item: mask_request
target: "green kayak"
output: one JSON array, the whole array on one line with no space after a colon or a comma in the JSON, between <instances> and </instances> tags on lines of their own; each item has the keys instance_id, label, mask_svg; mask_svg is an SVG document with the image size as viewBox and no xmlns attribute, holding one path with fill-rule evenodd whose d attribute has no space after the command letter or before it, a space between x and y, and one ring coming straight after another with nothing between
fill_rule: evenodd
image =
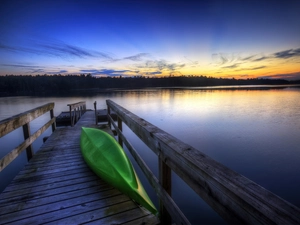
<instances>
[{"instance_id":1,"label":"green kayak","mask_svg":"<svg viewBox=\"0 0 300 225\"><path fill-rule=\"evenodd\" d=\"M80 143L81 151L85 160L88 165L97 175L110 184L118 189L154 214L157 215L157 210L144 189L131 163L123 149L113 137L107 133L98 129L82 127Z\"/></svg>"}]
</instances>

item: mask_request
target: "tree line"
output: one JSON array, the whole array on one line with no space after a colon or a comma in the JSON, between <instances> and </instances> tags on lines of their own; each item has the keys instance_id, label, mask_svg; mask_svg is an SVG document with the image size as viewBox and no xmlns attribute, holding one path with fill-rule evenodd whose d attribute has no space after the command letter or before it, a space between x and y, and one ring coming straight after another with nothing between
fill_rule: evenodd
<instances>
[{"instance_id":1,"label":"tree line","mask_svg":"<svg viewBox=\"0 0 300 225\"><path fill-rule=\"evenodd\" d=\"M169 77L154 78L140 77L94 77L89 74L82 74L80 75L69 75L65 76L61 75L39 75L35 76L27 75L12 75L0 76L0 95L19 95L51 94L55 93L59 94L82 91L99 91L113 88L128 89L162 87L193 87L210 86L243 85L272 85L295 84L300 84L300 80L296 81L290 81L279 79L238 79L232 78L230 79L201 76L191 76Z\"/></svg>"}]
</instances>

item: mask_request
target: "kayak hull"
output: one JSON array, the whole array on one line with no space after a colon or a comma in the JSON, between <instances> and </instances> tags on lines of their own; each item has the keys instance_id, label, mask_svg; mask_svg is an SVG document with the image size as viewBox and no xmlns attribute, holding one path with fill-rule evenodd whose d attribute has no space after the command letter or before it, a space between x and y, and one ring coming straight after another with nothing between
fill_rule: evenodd
<instances>
[{"instance_id":1,"label":"kayak hull","mask_svg":"<svg viewBox=\"0 0 300 225\"><path fill-rule=\"evenodd\" d=\"M101 178L134 200L155 215L157 214L157 210L148 196L135 171L130 161L122 148L116 140L109 134L101 130L93 128L87 128L83 127L81 132L80 145L82 154L85 161L90 168Z\"/></svg>"}]
</instances>

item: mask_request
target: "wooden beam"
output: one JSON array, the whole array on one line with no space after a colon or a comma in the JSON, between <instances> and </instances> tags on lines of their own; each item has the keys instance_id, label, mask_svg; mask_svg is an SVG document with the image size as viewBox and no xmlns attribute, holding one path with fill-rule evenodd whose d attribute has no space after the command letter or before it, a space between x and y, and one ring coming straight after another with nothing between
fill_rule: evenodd
<instances>
[{"instance_id":1,"label":"wooden beam","mask_svg":"<svg viewBox=\"0 0 300 225\"><path fill-rule=\"evenodd\" d=\"M171 188L171 170L160 158L159 161L159 181L162 186L171 197L172 186ZM164 224L168 225L172 224L172 220L171 216L168 212L166 208L164 203L160 199L160 221Z\"/></svg>"},{"instance_id":2,"label":"wooden beam","mask_svg":"<svg viewBox=\"0 0 300 225\"><path fill-rule=\"evenodd\" d=\"M72 110L81 106L84 106L85 108L86 102L84 101L79 102L70 104L68 104L66 105L70 107L70 110Z\"/></svg>"},{"instance_id":3,"label":"wooden beam","mask_svg":"<svg viewBox=\"0 0 300 225\"><path fill-rule=\"evenodd\" d=\"M95 100L94 104L95 116L95 124L97 125L98 124L98 120L97 109L97 103Z\"/></svg>"},{"instance_id":4,"label":"wooden beam","mask_svg":"<svg viewBox=\"0 0 300 225\"><path fill-rule=\"evenodd\" d=\"M23 132L24 138L25 140L29 138L30 136L30 124L28 123L26 124L24 124L23 127ZM33 149L31 144L26 148L27 156L27 157L28 162L33 156Z\"/></svg>"},{"instance_id":5,"label":"wooden beam","mask_svg":"<svg viewBox=\"0 0 300 225\"><path fill-rule=\"evenodd\" d=\"M174 137L115 103L107 99L107 104L138 137L155 153L180 177L219 214L229 223L258 224L300 224L300 209L288 202L284 200L245 177L230 169L212 159L198 150Z\"/></svg>"},{"instance_id":6,"label":"wooden beam","mask_svg":"<svg viewBox=\"0 0 300 225\"><path fill-rule=\"evenodd\" d=\"M55 122L55 118L53 118L42 127L29 137L22 143L17 147L3 157L0 161L0 172L10 163L18 156L19 156L21 152L33 143L48 127Z\"/></svg>"},{"instance_id":7,"label":"wooden beam","mask_svg":"<svg viewBox=\"0 0 300 225\"><path fill-rule=\"evenodd\" d=\"M122 133L122 121L119 116L118 118L117 116L118 128ZM121 147L122 146L123 148L123 143L122 139L118 134L118 141Z\"/></svg>"},{"instance_id":8,"label":"wooden beam","mask_svg":"<svg viewBox=\"0 0 300 225\"><path fill-rule=\"evenodd\" d=\"M54 108L54 103L49 103L33 109L17 115L11 117L4 120L0 121L0 137L2 137L7 134L16 129L28 123L38 117L49 111Z\"/></svg>"},{"instance_id":9,"label":"wooden beam","mask_svg":"<svg viewBox=\"0 0 300 225\"><path fill-rule=\"evenodd\" d=\"M50 117L51 119L55 118L55 121L52 125L52 132L54 132L56 128L56 118L54 116L54 112L52 108L50 111Z\"/></svg>"}]
</instances>

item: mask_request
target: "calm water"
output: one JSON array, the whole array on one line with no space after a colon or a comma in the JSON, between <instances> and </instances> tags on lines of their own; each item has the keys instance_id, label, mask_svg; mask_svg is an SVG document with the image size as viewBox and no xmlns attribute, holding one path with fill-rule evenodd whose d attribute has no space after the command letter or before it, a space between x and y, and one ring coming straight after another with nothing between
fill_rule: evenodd
<instances>
[{"instance_id":1,"label":"calm water","mask_svg":"<svg viewBox=\"0 0 300 225\"><path fill-rule=\"evenodd\" d=\"M79 101L87 101L87 108L93 108L93 102L97 100L98 108L106 108L105 100L110 99L190 145L214 159L245 176L290 202L300 207L300 106L300 89L295 87L280 89L264 89L260 90L250 89L162 89L135 90L119 91L107 93L101 93L93 96L75 97L8 97L0 98L0 120L25 111L49 102L55 102L55 115L68 110L67 104ZM222 219L212 210L187 186L181 182L180 178L173 174L173 198L192 223L223 223ZM140 153L151 169L157 174L157 157L129 130L125 126L124 131L126 135ZM0 193L26 162L26 158L24 153L0 174ZM4 155L23 141L22 130L19 129L0 139L0 158ZM50 116L48 114L31 123L32 132L40 128ZM157 204L156 197L137 167L137 171L149 194ZM42 143L42 137L33 146L36 151ZM48 136L51 132L49 128L43 136Z\"/></svg>"}]
</instances>

